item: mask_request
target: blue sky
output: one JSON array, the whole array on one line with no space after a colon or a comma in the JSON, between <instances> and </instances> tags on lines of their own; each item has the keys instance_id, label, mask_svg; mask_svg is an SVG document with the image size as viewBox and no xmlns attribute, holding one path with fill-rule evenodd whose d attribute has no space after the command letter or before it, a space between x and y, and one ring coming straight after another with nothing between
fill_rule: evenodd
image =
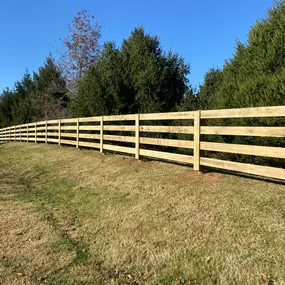
<instances>
[{"instance_id":1,"label":"blue sky","mask_svg":"<svg viewBox=\"0 0 285 285\"><path fill-rule=\"evenodd\" d=\"M248 31L258 18L266 17L266 10L273 5L274 0L178 0L174 1L164 0L119 0L48 0L44 1L38 0L1 0L0 21L1 42L0 47L0 90L6 87L13 87L14 82L21 79L26 69L30 71L37 70L43 63L46 57L50 52L56 55L55 47L60 45L59 39L67 35L68 25L79 10L86 9L103 26L102 33L102 42L109 40L115 41L119 45L123 39L128 37L131 31L135 26L142 25L148 33L159 36L164 49L180 53L191 65L191 72L189 79L194 86L203 82L203 78L208 69L212 67L222 67L225 59L230 58L234 51L236 40L246 41Z\"/></svg>"}]
</instances>

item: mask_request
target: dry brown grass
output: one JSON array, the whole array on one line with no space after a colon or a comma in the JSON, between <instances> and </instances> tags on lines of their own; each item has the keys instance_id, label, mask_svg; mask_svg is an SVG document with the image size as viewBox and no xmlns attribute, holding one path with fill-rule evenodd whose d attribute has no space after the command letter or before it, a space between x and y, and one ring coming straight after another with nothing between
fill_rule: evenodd
<instances>
[{"instance_id":1,"label":"dry brown grass","mask_svg":"<svg viewBox=\"0 0 285 285\"><path fill-rule=\"evenodd\" d=\"M94 151L60 148L54 145L44 145L12 143L0 146L0 284L88 284L285 284L285 185L215 173L198 174L187 167L159 162L139 161L126 157L114 155L103 155Z\"/></svg>"},{"instance_id":2,"label":"dry brown grass","mask_svg":"<svg viewBox=\"0 0 285 285\"><path fill-rule=\"evenodd\" d=\"M11 189L9 189L8 180L1 179L0 204L0 215L1 219L0 228L0 284L29 284L36 284L44 280L49 273L60 269L70 262L73 258L72 253L57 251L55 246L59 240L58 235L49 224L42 220L40 216L34 209L32 204L15 201ZM18 185L18 191L25 190Z\"/></svg>"}]
</instances>

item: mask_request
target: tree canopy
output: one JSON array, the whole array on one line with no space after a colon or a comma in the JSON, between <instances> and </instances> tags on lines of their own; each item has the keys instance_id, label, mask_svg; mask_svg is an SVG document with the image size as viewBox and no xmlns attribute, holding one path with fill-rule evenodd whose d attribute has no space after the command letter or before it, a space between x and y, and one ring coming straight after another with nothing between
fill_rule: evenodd
<instances>
[{"instance_id":1,"label":"tree canopy","mask_svg":"<svg viewBox=\"0 0 285 285\"><path fill-rule=\"evenodd\" d=\"M190 70L189 66L180 55L176 53L163 51L158 37L147 34L141 26L133 30L129 38L123 41L122 45L119 49L114 43L110 42L105 43L102 53L96 64L90 66L86 74L79 84L78 92L71 102L71 111L74 116L130 113L161 112L174 110L181 102L185 94L189 87L187 76Z\"/></svg>"},{"instance_id":2,"label":"tree canopy","mask_svg":"<svg viewBox=\"0 0 285 285\"><path fill-rule=\"evenodd\" d=\"M211 70L206 74L204 83L200 88L199 98L203 101L207 100L211 103L204 106L208 108L258 107L259 106L285 105L285 1L275 2L273 7L269 10L266 18L257 21L251 28L248 34L248 39L246 43L237 42L235 54L231 59L226 61L222 70ZM209 84L210 79L213 83ZM212 77L215 73L215 78Z\"/></svg>"},{"instance_id":3,"label":"tree canopy","mask_svg":"<svg viewBox=\"0 0 285 285\"><path fill-rule=\"evenodd\" d=\"M70 79L65 71L64 76L61 67L49 56L43 66L34 74L25 73L22 79L16 82L14 88L3 90L0 100L0 126L29 122L33 120L70 116L85 116L169 111L261 106L285 105L285 1L279 1L269 10L266 18L258 20L251 28L246 43L237 42L235 52L232 58L225 61L223 68L212 68L205 74L204 82L197 91L192 88L189 82L190 66L180 54L170 51L164 51L158 37L146 33L142 26L135 28L127 39L123 40L122 44L118 46L113 42L106 42L101 50L99 42L101 35L101 27L86 10L79 12L75 18L70 29L69 37L65 38L66 50L66 62L71 64L67 69L78 79L78 83L70 99L67 86ZM273 124L281 124L276 119Z\"/></svg>"},{"instance_id":4,"label":"tree canopy","mask_svg":"<svg viewBox=\"0 0 285 285\"><path fill-rule=\"evenodd\" d=\"M27 123L39 120L45 120L55 118L62 116L67 116L69 100L68 92L65 87L66 83L55 63L53 57L47 57L47 58L43 66L39 68L38 72L34 72L32 77L31 73L26 72L21 80L16 82L14 88L11 90L7 89L3 91L0 97L0 126L4 127L17 124Z\"/></svg>"}]
</instances>

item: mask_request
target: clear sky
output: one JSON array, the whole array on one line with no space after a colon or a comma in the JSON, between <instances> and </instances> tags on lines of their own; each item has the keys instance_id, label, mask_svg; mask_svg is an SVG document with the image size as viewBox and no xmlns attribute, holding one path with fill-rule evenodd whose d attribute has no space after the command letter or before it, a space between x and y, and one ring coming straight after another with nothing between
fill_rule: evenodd
<instances>
[{"instance_id":1,"label":"clear sky","mask_svg":"<svg viewBox=\"0 0 285 285\"><path fill-rule=\"evenodd\" d=\"M56 55L56 51L54 47L59 45L59 39L67 35L67 27L79 10L86 9L103 26L102 33L102 42L108 40L114 41L119 45L123 39L128 37L131 31L135 26L142 25L148 33L159 36L164 49L180 53L191 65L190 82L195 86L203 82L203 78L208 69L212 67L222 67L225 59L230 58L234 51L236 40L246 41L248 31L258 18L265 17L267 9L273 5L274 0L176 0L172 1L168 0L66 0L0 0L0 29L1 33L0 54L0 91L5 87L12 87L15 81L21 79L26 69L30 71L37 70L50 52Z\"/></svg>"}]
</instances>

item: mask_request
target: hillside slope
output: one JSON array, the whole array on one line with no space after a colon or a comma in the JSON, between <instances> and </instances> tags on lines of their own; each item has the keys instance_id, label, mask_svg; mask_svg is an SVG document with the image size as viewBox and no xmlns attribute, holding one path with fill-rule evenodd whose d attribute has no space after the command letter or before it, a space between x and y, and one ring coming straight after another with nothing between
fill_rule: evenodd
<instances>
[{"instance_id":1,"label":"hillside slope","mask_svg":"<svg viewBox=\"0 0 285 285\"><path fill-rule=\"evenodd\" d=\"M138 161L132 158L114 155L103 155L98 152L51 145L19 143L0 144L0 284L7 284L276 284L283 284L285 280L285 254L284 250L285 230L285 185L214 173L200 174L195 173L188 167L158 162Z\"/></svg>"}]
</instances>

